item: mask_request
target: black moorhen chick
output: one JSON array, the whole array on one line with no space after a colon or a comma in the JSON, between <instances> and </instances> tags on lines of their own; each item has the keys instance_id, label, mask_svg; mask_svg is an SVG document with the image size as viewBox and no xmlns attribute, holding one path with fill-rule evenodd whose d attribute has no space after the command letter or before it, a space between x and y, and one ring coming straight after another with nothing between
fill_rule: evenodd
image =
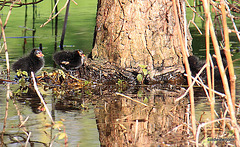
<instances>
[{"instance_id":1,"label":"black moorhen chick","mask_svg":"<svg viewBox=\"0 0 240 147\"><path fill-rule=\"evenodd\" d=\"M53 55L53 59L57 65L58 65L63 69L67 71L75 70L81 67L84 63L85 55L84 55L82 50L76 50L74 51L64 51L58 52Z\"/></svg>"},{"instance_id":2,"label":"black moorhen chick","mask_svg":"<svg viewBox=\"0 0 240 147\"><path fill-rule=\"evenodd\" d=\"M204 65L205 64L205 60L199 60L199 58L193 55L194 56L189 56L188 59L190 67L190 69L192 73L192 74L195 78L196 75ZM221 78L217 63L216 58L214 57L212 57L213 62L214 66L214 77L215 81L221 81ZM225 69L227 66L227 62L226 57L224 51L225 50L221 50L221 53L222 61ZM200 77L204 80L206 81L206 70L205 70L201 73ZM226 74L228 78L229 76L228 77L228 72L226 69Z\"/></svg>"},{"instance_id":3,"label":"black moorhen chick","mask_svg":"<svg viewBox=\"0 0 240 147\"><path fill-rule=\"evenodd\" d=\"M45 62L43 56L45 55L43 55L41 50L37 49L33 49L29 55L25 57L21 58L17 61L14 63L12 67L15 72L17 72L17 70L21 69L21 71L26 71L30 77L32 71L33 72L35 73L39 71L43 67Z\"/></svg>"}]
</instances>

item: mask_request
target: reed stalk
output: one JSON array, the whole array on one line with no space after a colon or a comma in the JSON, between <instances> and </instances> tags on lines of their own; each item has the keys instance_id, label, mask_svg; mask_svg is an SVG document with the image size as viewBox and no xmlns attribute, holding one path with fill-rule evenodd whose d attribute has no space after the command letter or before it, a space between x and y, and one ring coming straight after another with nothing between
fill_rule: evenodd
<instances>
[{"instance_id":1,"label":"reed stalk","mask_svg":"<svg viewBox=\"0 0 240 147\"><path fill-rule=\"evenodd\" d=\"M231 121L233 126L235 126L236 126L237 122L235 114L235 111L233 103L231 98L231 94L229 88L227 77L225 73L224 67L223 65L221 56L219 46L217 40L217 39L213 25L210 14L209 16L208 14L209 20L210 34L211 36L214 49L216 56L217 63L222 80L224 91L226 95L226 97L225 97L227 101L229 111L230 115L232 121ZM236 145L239 146L239 135L238 130L234 127L235 139ZM205 13L209 13L209 7L207 1L208 0L203 0L203 5L205 12Z\"/></svg>"},{"instance_id":2,"label":"reed stalk","mask_svg":"<svg viewBox=\"0 0 240 147\"><path fill-rule=\"evenodd\" d=\"M224 33L225 48L224 49L228 65L227 65L229 73L230 81L230 86L232 101L234 107L235 105L235 92L236 94L235 88L235 84L236 78L234 72L233 64L230 51L229 40L229 36L227 22L226 18L225 1L223 0L221 0L220 4L221 4L222 20L222 22ZM234 108L235 110L235 107Z\"/></svg>"},{"instance_id":3,"label":"reed stalk","mask_svg":"<svg viewBox=\"0 0 240 147\"><path fill-rule=\"evenodd\" d=\"M0 146L3 146L4 144L3 137L4 139L4 134L6 130L7 123L8 113L9 104L10 94L10 83L7 83L7 87L6 102L5 115L3 121L3 128L1 134L1 141Z\"/></svg>"},{"instance_id":4,"label":"reed stalk","mask_svg":"<svg viewBox=\"0 0 240 147\"><path fill-rule=\"evenodd\" d=\"M215 102L214 93L212 88L214 87L214 77L211 78L210 63L210 36L209 31L210 31L209 27L210 17L210 12L209 8L210 4L208 0L207 2L207 6L205 11L206 21L205 30L206 50L206 60L207 68L206 66L207 75L207 79L209 90L208 88L209 92L208 91L209 95L210 104L211 116L211 121L214 121L215 119L215 112L214 114L215 108ZM215 136L215 126L213 122L212 124L212 138L216 137ZM214 69L213 67L212 69Z\"/></svg>"},{"instance_id":5,"label":"reed stalk","mask_svg":"<svg viewBox=\"0 0 240 147\"><path fill-rule=\"evenodd\" d=\"M233 65L231 56L230 52L229 39L229 35L228 30L226 17L225 2L226 1L222 0L220 2L221 6L222 18L222 23L224 31L224 35L225 47L224 51L226 56L228 67L229 74L230 80L230 85L231 97L229 97L227 101L228 103L228 107L232 107L230 108L232 112L231 119L235 122L233 123L238 123L236 122L235 111L235 92L236 94L235 87L236 89L235 84L236 77L235 77ZM240 146L239 137L239 133L236 127L234 128L235 138L236 139L235 141L237 146ZM231 101L232 99L232 103L231 105Z\"/></svg>"},{"instance_id":6,"label":"reed stalk","mask_svg":"<svg viewBox=\"0 0 240 147\"><path fill-rule=\"evenodd\" d=\"M178 31L178 35L181 47L181 49L183 57L183 61L185 65L187 76L188 85L190 86L192 84L191 73L189 64L188 60L187 53L182 37L181 28L180 29L179 19L176 3L176 2L177 1L173 0L173 7L175 18L176 23L176 27ZM194 98L194 94L193 87L190 87L189 92L190 99L191 111L191 119L192 125L193 135L195 138L196 130L196 124L195 111Z\"/></svg>"},{"instance_id":7,"label":"reed stalk","mask_svg":"<svg viewBox=\"0 0 240 147\"><path fill-rule=\"evenodd\" d=\"M4 44L5 54L6 61L7 71L7 78L10 79L10 71L9 58L8 53L6 40L5 31L3 25L3 23L0 15L0 23L2 35Z\"/></svg>"}]
</instances>

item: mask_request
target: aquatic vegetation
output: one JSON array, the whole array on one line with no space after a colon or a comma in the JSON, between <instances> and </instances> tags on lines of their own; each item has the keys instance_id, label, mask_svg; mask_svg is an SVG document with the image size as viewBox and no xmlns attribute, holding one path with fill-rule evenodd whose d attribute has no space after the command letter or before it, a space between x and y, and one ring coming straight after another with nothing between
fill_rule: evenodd
<instances>
[{"instance_id":1,"label":"aquatic vegetation","mask_svg":"<svg viewBox=\"0 0 240 147\"><path fill-rule=\"evenodd\" d=\"M139 64L139 66L141 69L142 73L140 73L137 75L137 79L139 83L143 84L144 81L147 75L151 73L147 70L147 65L145 65Z\"/></svg>"}]
</instances>

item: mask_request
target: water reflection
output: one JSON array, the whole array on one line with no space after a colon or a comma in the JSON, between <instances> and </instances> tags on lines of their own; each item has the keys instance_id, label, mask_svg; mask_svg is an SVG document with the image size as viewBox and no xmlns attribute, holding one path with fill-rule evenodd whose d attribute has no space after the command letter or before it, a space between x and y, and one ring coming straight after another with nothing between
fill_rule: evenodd
<instances>
[{"instance_id":1,"label":"water reflection","mask_svg":"<svg viewBox=\"0 0 240 147\"><path fill-rule=\"evenodd\" d=\"M102 105L99 109L95 109L95 113L99 132L99 138L102 146L117 146L115 145L124 146L155 146L157 145L162 146L171 144L176 146L188 144L187 137L188 126L184 124L186 114L186 110L187 100L183 100L177 104L174 103L174 97L178 96L183 92L182 90L170 91L164 90L154 89L147 93L143 94L149 98L148 108L138 103L132 101L120 96L114 97L110 96L108 97L104 97L106 101L101 101ZM135 99L142 101L135 93L130 95ZM185 138L186 140L182 139Z\"/></svg>"}]
</instances>

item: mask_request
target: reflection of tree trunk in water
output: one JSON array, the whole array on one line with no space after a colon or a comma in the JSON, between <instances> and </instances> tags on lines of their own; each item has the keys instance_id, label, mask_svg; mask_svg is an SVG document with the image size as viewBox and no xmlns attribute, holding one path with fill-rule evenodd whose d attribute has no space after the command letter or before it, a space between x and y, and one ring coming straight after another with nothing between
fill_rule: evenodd
<instances>
[{"instance_id":1,"label":"reflection of tree trunk in water","mask_svg":"<svg viewBox=\"0 0 240 147\"><path fill-rule=\"evenodd\" d=\"M175 98L185 91L177 90L175 92L164 90L159 90L153 89L150 93L149 100L149 104L153 104L154 107L149 106L147 107L141 105L135 102L131 101L119 96L115 99L111 98L107 99L104 104L100 104L100 108L95 109L95 111L101 146L133 146L131 145L140 146L163 145L169 144L174 145L187 145L187 131L184 124L185 122L185 116L186 106L188 101L183 100L183 101L176 104L174 102ZM138 99L143 102L144 97ZM171 131L177 127L178 127L176 131ZM183 138L186 138L184 142Z\"/></svg>"},{"instance_id":2,"label":"reflection of tree trunk in water","mask_svg":"<svg viewBox=\"0 0 240 147\"><path fill-rule=\"evenodd\" d=\"M70 0L67 5L65 16L63 28L62 33L60 44L60 50L63 50L63 46L65 35L67 24L68 14L69 14Z\"/></svg>"}]
</instances>

